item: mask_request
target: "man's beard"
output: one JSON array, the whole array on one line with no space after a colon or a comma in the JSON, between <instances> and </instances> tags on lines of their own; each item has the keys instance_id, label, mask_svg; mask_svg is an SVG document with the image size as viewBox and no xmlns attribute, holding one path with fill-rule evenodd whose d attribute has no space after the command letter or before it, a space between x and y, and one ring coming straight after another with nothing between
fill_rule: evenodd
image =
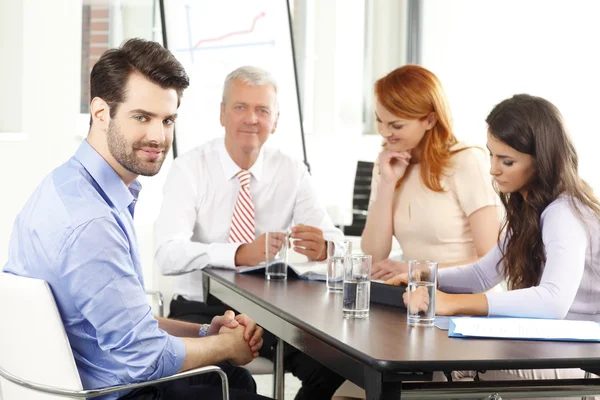
<instances>
[{"instance_id":1,"label":"man's beard","mask_svg":"<svg viewBox=\"0 0 600 400\"><path fill-rule=\"evenodd\" d=\"M134 143L131 147L131 153L127 152L129 145L112 119L107 130L107 139L109 150L114 159L123 167L127 170L137 175L150 176L154 176L159 172L170 147L165 145L161 146L155 143L142 141ZM162 154L158 159L143 161L137 155L136 150L140 149L145 147L162 150Z\"/></svg>"}]
</instances>

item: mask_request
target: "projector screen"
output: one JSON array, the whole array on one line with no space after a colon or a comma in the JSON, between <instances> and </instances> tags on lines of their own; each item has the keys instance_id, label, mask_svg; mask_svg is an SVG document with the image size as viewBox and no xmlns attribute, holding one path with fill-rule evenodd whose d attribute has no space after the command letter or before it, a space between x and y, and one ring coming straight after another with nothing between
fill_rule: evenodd
<instances>
[{"instance_id":1,"label":"projector screen","mask_svg":"<svg viewBox=\"0 0 600 400\"><path fill-rule=\"evenodd\" d=\"M289 13L287 0L163 0L166 31L166 45L184 66L190 78L190 87L185 91L178 114L175 143L177 154L182 154L216 137L222 137L225 133L218 120L224 79L228 73L243 65L251 65L261 67L272 73L277 81L280 110L280 117L277 130L268 140L267 145L278 148L298 159L305 161L298 99Z\"/></svg>"}]
</instances>

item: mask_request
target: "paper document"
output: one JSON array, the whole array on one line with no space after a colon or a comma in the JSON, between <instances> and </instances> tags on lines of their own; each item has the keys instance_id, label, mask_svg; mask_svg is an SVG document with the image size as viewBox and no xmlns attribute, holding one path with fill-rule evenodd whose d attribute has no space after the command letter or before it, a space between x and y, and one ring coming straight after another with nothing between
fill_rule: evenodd
<instances>
[{"instance_id":1,"label":"paper document","mask_svg":"<svg viewBox=\"0 0 600 400\"><path fill-rule=\"evenodd\" d=\"M578 341L600 341L600 326L597 322L587 321L540 319L520 318L490 318L456 317L451 319L449 336L459 337L464 336L498 338L509 338L537 340Z\"/></svg>"},{"instance_id":2,"label":"paper document","mask_svg":"<svg viewBox=\"0 0 600 400\"><path fill-rule=\"evenodd\" d=\"M303 263L298 263L288 264L288 268L292 270L299 278L310 280L320 280L325 281L327 274L327 262L312 262L308 261ZM237 273L246 273L266 268L264 262L256 266L248 267L238 267L236 270Z\"/></svg>"}]
</instances>

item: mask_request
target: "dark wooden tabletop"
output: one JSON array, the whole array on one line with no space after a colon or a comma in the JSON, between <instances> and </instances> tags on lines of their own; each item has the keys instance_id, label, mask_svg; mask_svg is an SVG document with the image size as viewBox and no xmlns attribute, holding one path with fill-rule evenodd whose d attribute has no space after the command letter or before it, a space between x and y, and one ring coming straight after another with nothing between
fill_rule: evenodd
<instances>
[{"instance_id":1,"label":"dark wooden tabletop","mask_svg":"<svg viewBox=\"0 0 600 400\"><path fill-rule=\"evenodd\" d=\"M210 269L205 271L212 279L237 293L247 300L266 310L310 335L376 370L393 372L418 370L427 371L474 369L566 368L579 368L600 369L600 344L594 343L448 338L448 332L434 327L427 328L407 326L405 309L371 304L369 319L353 320L344 319L342 313L342 294L328 293L324 282L309 281L291 278L283 282L266 281L263 274L236 274L229 270Z\"/></svg>"}]
</instances>

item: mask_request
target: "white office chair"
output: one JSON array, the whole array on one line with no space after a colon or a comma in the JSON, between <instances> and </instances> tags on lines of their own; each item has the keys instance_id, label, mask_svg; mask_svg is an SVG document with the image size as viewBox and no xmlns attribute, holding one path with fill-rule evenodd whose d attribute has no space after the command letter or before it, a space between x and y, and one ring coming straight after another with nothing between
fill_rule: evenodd
<instances>
[{"instance_id":1,"label":"white office chair","mask_svg":"<svg viewBox=\"0 0 600 400\"><path fill-rule=\"evenodd\" d=\"M151 305L154 315L160 317L164 317L164 307L165 309L164 301L164 297L161 291L155 290L146 290L146 295L151 297L152 300ZM156 303L156 312L154 312L155 310L154 306Z\"/></svg>"},{"instance_id":2,"label":"white office chair","mask_svg":"<svg viewBox=\"0 0 600 400\"><path fill-rule=\"evenodd\" d=\"M188 371L152 381L83 391L82 385L67 336L49 285L43 280L22 277L0 272L0 313L3 323L0 332L0 378L3 400L50 400L80 398L84 399L137 388L204 373L215 372L221 376L223 399L229 399L228 381L226 374L217 366L209 366Z\"/></svg>"}]
</instances>

